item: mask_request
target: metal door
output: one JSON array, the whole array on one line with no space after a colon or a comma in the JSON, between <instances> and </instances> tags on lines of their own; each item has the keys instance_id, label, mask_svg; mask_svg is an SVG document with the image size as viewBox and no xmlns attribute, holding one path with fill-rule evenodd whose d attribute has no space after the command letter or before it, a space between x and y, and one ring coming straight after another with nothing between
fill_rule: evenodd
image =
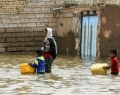
<instances>
[{"instance_id":1,"label":"metal door","mask_svg":"<svg viewBox=\"0 0 120 95\"><path fill-rule=\"evenodd\" d=\"M83 16L82 19L82 27L81 40L82 40L81 43L81 56L89 56L96 57L96 50L97 36L97 31L98 17L96 16Z\"/></svg>"}]
</instances>

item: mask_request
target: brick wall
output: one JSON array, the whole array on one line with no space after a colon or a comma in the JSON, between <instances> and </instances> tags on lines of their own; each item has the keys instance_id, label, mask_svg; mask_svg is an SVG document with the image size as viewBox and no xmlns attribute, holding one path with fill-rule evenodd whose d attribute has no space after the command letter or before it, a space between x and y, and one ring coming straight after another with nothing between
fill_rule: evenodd
<instances>
[{"instance_id":1,"label":"brick wall","mask_svg":"<svg viewBox=\"0 0 120 95\"><path fill-rule=\"evenodd\" d=\"M0 11L0 52L7 52L18 53L33 52L37 49L38 49L42 46L43 36L43 29L47 27L51 27L53 30L53 35L56 36L56 32L55 34L56 28L56 17L55 19L52 12L52 8L56 7L58 6L56 2L56 0L2 0L0 3L1 8Z\"/></svg>"},{"instance_id":2,"label":"brick wall","mask_svg":"<svg viewBox=\"0 0 120 95\"><path fill-rule=\"evenodd\" d=\"M41 29L42 28L37 27L39 28L35 27L19 27L21 28L15 27L17 28L0 28L0 48L1 52L6 52L4 51L11 52L21 53L28 52L33 52L37 49L40 49L41 45L42 47L43 35L42 37L43 33Z\"/></svg>"},{"instance_id":3,"label":"brick wall","mask_svg":"<svg viewBox=\"0 0 120 95\"><path fill-rule=\"evenodd\" d=\"M91 5L100 3L111 4L116 4L120 3L120 0L64 0L64 3L70 4L75 3L79 5Z\"/></svg>"}]
</instances>

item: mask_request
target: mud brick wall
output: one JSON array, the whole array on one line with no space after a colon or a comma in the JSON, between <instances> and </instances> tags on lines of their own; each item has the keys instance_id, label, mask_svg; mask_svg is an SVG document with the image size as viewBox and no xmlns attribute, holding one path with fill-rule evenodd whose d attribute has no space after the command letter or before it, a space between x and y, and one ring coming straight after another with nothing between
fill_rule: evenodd
<instances>
[{"instance_id":1,"label":"mud brick wall","mask_svg":"<svg viewBox=\"0 0 120 95\"><path fill-rule=\"evenodd\" d=\"M112 48L116 48L118 51L118 56L117 56L120 60L120 7L116 5L107 5L102 7L101 6L100 13L100 19L101 23L100 24L100 32L99 36L100 40L100 57L104 57L107 58L109 54L109 50L114 49Z\"/></svg>"}]
</instances>

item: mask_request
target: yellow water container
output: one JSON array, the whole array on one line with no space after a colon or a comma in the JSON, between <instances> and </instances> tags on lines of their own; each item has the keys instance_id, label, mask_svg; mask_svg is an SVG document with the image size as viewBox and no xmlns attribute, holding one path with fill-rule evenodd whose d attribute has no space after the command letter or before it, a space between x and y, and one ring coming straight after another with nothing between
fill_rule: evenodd
<instances>
[{"instance_id":1,"label":"yellow water container","mask_svg":"<svg viewBox=\"0 0 120 95\"><path fill-rule=\"evenodd\" d=\"M104 75L107 74L108 69L107 71L107 69L103 69L103 66L107 66L109 64L95 64L90 67L92 74Z\"/></svg>"},{"instance_id":2,"label":"yellow water container","mask_svg":"<svg viewBox=\"0 0 120 95\"><path fill-rule=\"evenodd\" d=\"M23 63L20 65L21 73L22 74L36 73L35 72L35 68L34 68L29 65L27 64L29 63Z\"/></svg>"}]
</instances>

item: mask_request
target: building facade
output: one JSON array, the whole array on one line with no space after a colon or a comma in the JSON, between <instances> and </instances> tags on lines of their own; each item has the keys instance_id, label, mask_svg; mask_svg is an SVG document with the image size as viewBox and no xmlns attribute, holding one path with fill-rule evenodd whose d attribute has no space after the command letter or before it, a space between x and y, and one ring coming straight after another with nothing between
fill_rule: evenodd
<instances>
[{"instance_id":1,"label":"building facade","mask_svg":"<svg viewBox=\"0 0 120 95\"><path fill-rule=\"evenodd\" d=\"M82 56L87 56L85 55L96 57L96 56L101 57L107 57L108 53L111 48L115 48L119 50L119 23L120 25L119 18L120 14L119 13L120 9L119 8L120 0L60 0L8 0L2 0L0 3L1 8L0 9L0 52L22 53L31 53L38 49L42 46L43 36L43 30L47 27L51 27L53 30L53 34L57 42L58 46L58 53L69 54L79 54Z\"/></svg>"}]
</instances>

